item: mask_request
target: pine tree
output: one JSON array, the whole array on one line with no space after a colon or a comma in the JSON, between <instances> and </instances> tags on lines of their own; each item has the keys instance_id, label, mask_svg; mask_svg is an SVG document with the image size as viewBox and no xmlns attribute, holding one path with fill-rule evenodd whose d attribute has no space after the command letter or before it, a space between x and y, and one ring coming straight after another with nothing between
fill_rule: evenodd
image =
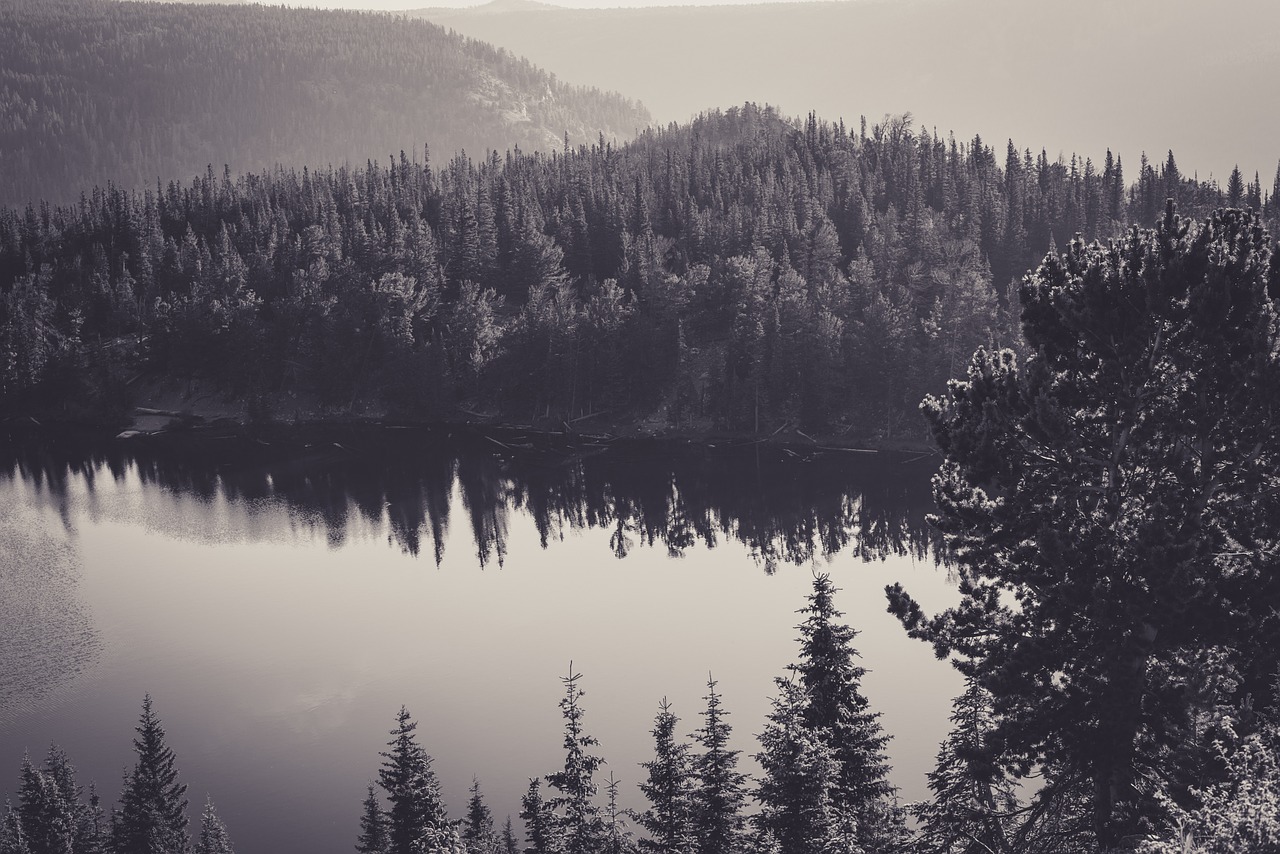
<instances>
[{"instance_id":1,"label":"pine tree","mask_svg":"<svg viewBox=\"0 0 1280 854\"><path fill-rule=\"evenodd\" d=\"M508 815L504 825L500 842L499 851L503 854L520 854L520 848L514 830L512 820L510 815Z\"/></svg>"},{"instance_id":2,"label":"pine tree","mask_svg":"<svg viewBox=\"0 0 1280 854\"><path fill-rule=\"evenodd\" d=\"M200 834L198 840L194 846L192 854L234 854L234 848L225 824L218 815L211 799L207 799L205 807L202 813Z\"/></svg>"},{"instance_id":3,"label":"pine tree","mask_svg":"<svg viewBox=\"0 0 1280 854\"><path fill-rule=\"evenodd\" d=\"M1000 767L989 737L993 726L990 693L970 678L963 694L955 700L951 717L952 731L940 746L935 768L927 777L933 799L913 808L912 812L919 823L918 836L930 852L937 854L984 854L1009 850L1010 827L1017 800L1012 782Z\"/></svg>"},{"instance_id":4,"label":"pine tree","mask_svg":"<svg viewBox=\"0 0 1280 854\"><path fill-rule=\"evenodd\" d=\"M829 744L830 731L812 728L805 719L808 699L800 686L788 680L777 679L778 695L772 700L773 708L759 739L761 750L755 757L763 772L754 794L761 807L753 819L760 837L760 846L766 850L771 846L786 854L827 854L834 830L843 817L836 810L832 796L839 774L839 765Z\"/></svg>"},{"instance_id":5,"label":"pine tree","mask_svg":"<svg viewBox=\"0 0 1280 854\"><path fill-rule=\"evenodd\" d=\"M611 772L606 788L607 796L607 803L605 815L605 835L602 854L631 854L636 851L636 846L632 840L632 834L626 827L624 812L618 803L618 787L620 783Z\"/></svg>"},{"instance_id":6,"label":"pine tree","mask_svg":"<svg viewBox=\"0 0 1280 854\"><path fill-rule=\"evenodd\" d=\"M888 587L891 608L912 635L930 642L994 694L993 743L1001 744L1002 760L1021 767L1039 765L1088 785L1096 844L1104 850L1162 818L1161 790L1176 800L1190 796L1180 779L1188 748L1164 737L1187 726L1190 709L1180 688L1199 668L1191 651L1226 649L1242 684L1222 691L1222 704L1262 695L1278 664L1273 602L1280 600L1274 519L1280 517L1280 331L1267 287L1274 263L1269 237L1253 214L1228 209L1197 225L1178 217L1170 204L1157 230L1135 230L1109 246L1073 241L1067 252L1047 259L1021 287L1023 330L1031 354L1023 365L1012 352L975 354L966 380L923 406L946 462L933 484L939 526L962 579L963 603L930 619L899 585Z\"/></svg>"},{"instance_id":7,"label":"pine tree","mask_svg":"<svg viewBox=\"0 0 1280 854\"><path fill-rule=\"evenodd\" d=\"M745 805L747 775L736 770L740 751L729 749L732 726L725 721L728 712L722 709L716 681L709 676L703 725L693 736L701 750L692 760L694 787L692 798L692 825L694 829L698 854L733 854L740 849L746 822L742 811Z\"/></svg>"},{"instance_id":8,"label":"pine tree","mask_svg":"<svg viewBox=\"0 0 1280 854\"><path fill-rule=\"evenodd\" d=\"M676 740L674 733L679 718L671 711L669 701L664 697L660 704L652 732L655 744L654 759L640 764L647 770L647 780L638 785L650 804L649 809L637 815L636 820L649 834L650 838L640 840L640 850L657 854L681 854L690 850L692 841L691 812L691 780L687 744Z\"/></svg>"},{"instance_id":9,"label":"pine tree","mask_svg":"<svg viewBox=\"0 0 1280 854\"><path fill-rule=\"evenodd\" d=\"M73 854L77 831L76 801L68 798L52 774L34 767L28 759L24 758L18 800L18 815L25 837L26 844L32 854Z\"/></svg>"},{"instance_id":10,"label":"pine tree","mask_svg":"<svg viewBox=\"0 0 1280 854\"><path fill-rule=\"evenodd\" d=\"M598 789L593 776L604 760L590 751L599 744L597 739L585 733L582 721L584 713L581 703L584 693L578 685L581 673L574 673L571 662L569 677L561 677L565 687L565 696L560 702L565 728L564 742L565 760L563 769L546 777L548 784L559 793L548 802L555 814L554 828L559 848L565 854L595 854L602 840L603 828L599 807L593 802Z\"/></svg>"},{"instance_id":11,"label":"pine tree","mask_svg":"<svg viewBox=\"0 0 1280 854\"><path fill-rule=\"evenodd\" d=\"M92 782L89 788L89 798L81 813L79 835L76 848L76 854L103 854L108 851L109 841L109 825L106 814L101 805L100 798Z\"/></svg>"},{"instance_id":12,"label":"pine tree","mask_svg":"<svg viewBox=\"0 0 1280 854\"><path fill-rule=\"evenodd\" d=\"M385 758L379 773L379 780L388 800L387 821L388 854L421 854L446 848L454 834L446 815L438 780L431 768L432 759L416 741L416 723L403 706L397 716L397 727L391 731L390 750L380 753Z\"/></svg>"},{"instance_id":13,"label":"pine tree","mask_svg":"<svg viewBox=\"0 0 1280 854\"><path fill-rule=\"evenodd\" d=\"M387 854L390 844L388 833L387 817L376 794L374 786L370 784L367 790L367 796L363 803L363 811L361 817L361 831L356 843L356 851L360 854Z\"/></svg>"},{"instance_id":14,"label":"pine tree","mask_svg":"<svg viewBox=\"0 0 1280 854\"><path fill-rule=\"evenodd\" d=\"M0 854L32 854L26 838L18 811L15 810L10 802L6 800L3 819L0 823Z\"/></svg>"},{"instance_id":15,"label":"pine tree","mask_svg":"<svg viewBox=\"0 0 1280 854\"><path fill-rule=\"evenodd\" d=\"M1280 162L1278 162L1271 192L1269 199L1270 207L1270 215L1273 219L1280 219Z\"/></svg>"},{"instance_id":16,"label":"pine tree","mask_svg":"<svg viewBox=\"0 0 1280 854\"><path fill-rule=\"evenodd\" d=\"M496 848L493 818L489 807L485 804L478 779L473 778L466 816L463 823L461 837L470 854L491 854Z\"/></svg>"},{"instance_id":17,"label":"pine tree","mask_svg":"<svg viewBox=\"0 0 1280 854\"><path fill-rule=\"evenodd\" d=\"M860 842L870 849L881 848L900 833L901 821L891 800L896 791L887 780L889 768L883 752L888 739L878 723L879 713L871 711L859 685L866 669L853 663L858 654L852 643L858 632L835 621L844 614L833 606L836 591L827 574L816 575L808 605L799 612L808 616L800 626L801 659L791 667L805 696L804 723L812 732L822 732L839 770L830 796L835 810L856 820Z\"/></svg>"},{"instance_id":18,"label":"pine tree","mask_svg":"<svg viewBox=\"0 0 1280 854\"><path fill-rule=\"evenodd\" d=\"M133 772L126 776L118 807L112 814L111 829L111 846L113 854L185 854L191 848L188 833L186 785L179 783L174 754L165 742L165 732L153 709L150 696L146 694L134 744L137 759Z\"/></svg>"},{"instance_id":19,"label":"pine tree","mask_svg":"<svg viewBox=\"0 0 1280 854\"><path fill-rule=\"evenodd\" d=\"M525 827L526 840L528 844L523 850L524 854L552 854L559 850L559 838L556 832L554 815L551 811L550 806L542 797L540 787L542 781L538 778L532 778L525 794L522 798L520 815Z\"/></svg>"},{"instance_id":20,"label":"pine tree","mask_svg":"<svg viewBox=\"0 0 1280 854\"><path fill-rule=\"evenodd\" d=\"M1245 189L1242 175L1237 164L1233 169L1228 179L1227 192L1227 199L1229 207L1239 208L1244 197Z\"/></svg>"}]
</instances>

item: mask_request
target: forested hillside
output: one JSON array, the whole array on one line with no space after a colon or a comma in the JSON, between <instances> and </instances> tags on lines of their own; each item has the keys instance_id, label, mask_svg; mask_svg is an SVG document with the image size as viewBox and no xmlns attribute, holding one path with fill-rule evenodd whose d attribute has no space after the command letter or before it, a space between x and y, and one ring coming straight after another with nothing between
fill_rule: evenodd
<instances>
[{"instance_id":1,"label":"forested hillside","mask_svg":"<svg viewBox=\"0 0 1280 854\"><path fill-rule=\"evenodd\" d=\"M723 430L767 434L783 428L886 443L924 438L918 402L963 372L975 347L989 343L1019 346L1017 307L1009 288L1057 242L1117 235L1131 222L1152 224L1169 196L1188 215L1225 205L1267 209L1274 228L1280 191L1234 175L1226 193L1188 178L1171 153L1161 164L1051 157L1016 147L934 136L903 118L853 129L809 119L797 126L751 104L643 135L631 144L448 162L438 171L411 161L237 176L210 171L192 183L136 193L97 189L71 207L34 206L0 215L0 395L11 408L49 393L90 406L127 401L125 383L139 373L214 381L259 414L270 414L285 395L317 400L333 412L370 411L439 418L480 411L507 420L572 421L603 414L610 422L700 432Z\"/></svg>"},{"instance_id":2,"label":"forested hillside","mask_svg":"<svg viewBox=\"0 0 1280 854\"><path fill-rule=\"evenodd\" d=\"M253 172L280 163L301 165L367 161L405 150L422 160L424 143L443 161L463 148L475 155L518 146L525 150L562 148L566 132L572 142L631 137L650 120L642 107L617 95L563 84L525 60L422 21L377 14L246 5L228 6L118 2L110 0L0 0L0 204L19 205L38 198L67 203L94 184L134 189L174 179L186 181L212 164Z\"/></svg>"},{"instance_id":3,"label":"forested hillside","mask_svg":"<svg viewBox=\"0 0 1280 854\"><path fill-rule=\"evenodd\" d=\"M1112 150L1133 164L1143 152L1158 159L1171 147L1201 175L1224 184L1234 164L1267 180L1275 162L1280 115L1251 105L1271 103L1279 68L1274 34L1280 31L1280 5L1269 0L1229 0L1209 5L1193 0L1077 0L1066 5L1016 0L848 0L844 2L739 3L735 5L576 9L495 1L472 9L430 8L414 12L454 30L506 48L574 82L615 89L641 100L659 123L684 122L704 110L753 101L772 104L789 116L813 111L832 119L911 112L966 139L977 133L1001 143L1009 137L1048 147L1049 153Z\"/></svg>"}]
</instances>

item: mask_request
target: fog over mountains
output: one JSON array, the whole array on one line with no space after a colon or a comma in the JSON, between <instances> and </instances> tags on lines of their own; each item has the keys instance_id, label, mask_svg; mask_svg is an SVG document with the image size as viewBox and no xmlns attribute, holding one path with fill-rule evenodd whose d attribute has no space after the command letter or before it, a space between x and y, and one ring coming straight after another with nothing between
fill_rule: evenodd
<instances>
[{"instance_id":1,"label":"fog over mountains","mask_svg":"<svg viewBox=\"0 0 1280 854\"><path fill-rule=\"evenodd\" d=\"M1078 153L1100 162L1108 145L1134 167L1144 151L1152 161L1162 161L1171 147L1184 169L1225 182L1234 164L1269 184L1280 153L1280 117L1271 106L1280 69L1280 5L1268 0L1232 0L1210 5L1183 0L1083 0L1069 4L998 0L895 0L613 9L569 9L519 0L503 0L473 9L424 9L414 13L470 36L510 49L570 81L620 91L643 102L659 122L683 121L704 109L753 102L772 104L791 116L809 112L855 124L861 114L876 122L886 114L913 113L924 126L1002 146L1007 138L1051 155Z\"/></svg>"}]
</instances>

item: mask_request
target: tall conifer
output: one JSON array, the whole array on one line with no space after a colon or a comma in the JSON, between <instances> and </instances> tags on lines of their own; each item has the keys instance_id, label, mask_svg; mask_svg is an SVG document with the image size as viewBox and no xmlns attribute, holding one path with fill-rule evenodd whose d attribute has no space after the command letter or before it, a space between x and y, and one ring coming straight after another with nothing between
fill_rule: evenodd
<instances>
[{"instance_id":1,"label":"tall conifer","mask_svg":"<svg viewBox=\"0 0 1280 854\"><path fill-rule=\"evenodd\" d=\"M205 807L202 813L200 835L193 848L193 854L234 854L234 848L225 824L218 815L211 799L207 799Z\"/></svg>"},{"instance_id":2,"label":"tall conifer","mask_svg":"<svg viewBox=\"0 0 1280 854\"><path fill-rule=\"evenodd\" d=\"M387 818L375 791L374 785L370 784L364 801L360 824L361 829L355 848L358 854L387 854L390 845Z\"/></svg>"},{"instance_id":3,"label":"tall conifer","mask_svg":"<svg viewBox=\"0 0 1280 854\"><path fill-rule=\"evenodd\" d=\"M708 676L704 725L694 732L693 737L701 749L692 760L694 784L692 796L692 821L699 854L731 854L739 850L745 825L744 811L747 775L736 770L740 751L728 747L733 727L724 720L729 713L722 708L720 694L716 691L717 682Z\"/></svg>"},{"instance_id":4,"label":"tall conifer","mask_svg":"<svg viewBox=\"0 0 1280 854\"><path fill-rule=\"evenodd\" d=\"M111 841L113 854L185 854L191 848L188 833L186 785L179 782L174 753L165 742L165 732L153 709L150 695L146 694L134 744L137 759L133 771L126 776L118 807L111 816Z\"/></svg>"},{"instance_id":5,"label":"tall conifer","mask_svg":"<svg viewBox=\"0 0 1280 854\"><path fill-rule=\"evenodd\" d=\"M655 742L655 758L640 764L647 770L647 779L638 785L650 804L650 808L636 816L637 821L649 834L649 838L640 840L640 849L655 854L682 854L690 849L692 840L691 813L691 782L687 744L676 740L675 729L679 719L671 710L669 702L663 697L651 731Z\"/></svg>"},{"instance_id":6,"label":"tall conifer","mask_svg":"<svg viewBox=\"0 0 1280 854\"><path fill-rule=\"evenodd\" d=\"M384 761L378 775L388 802L388 854L418 854L446 849L455 835L445 812L439 783L431 767L432 759L417 742L415 732L417 724L403 706L397 716L397 727L391 731L392 740L388 742L389 750L382 753Z\"/></svg>"},{"instance_id":7,"label":"tall conifer","mask_svg":"<svg viewBox=\"0 0 1280 854\"><path fill-rule=\"evenodd\" d=\"M603 826L599 807L594 801L598 788L593 776L604 760L593 752L599 741L585 732L583 722L584 710L580 702L584 693L578 685L581 674L574 672L571 662L569 677L561 677L565 687L565 695L560 702L565 730L564 740L565 762L562 770L547 776L547 783L559 793L547 802L555 812L555 829L558 843L565 854L595 854L602 840Z\"/></svg>"},{"instance_id":8,"label":"tall conifer","mask_svg":"<svg viewBox=\"0 0 1280 854\"><path fill-rule=\"evenodd\" d=\"M497 847L492 814L483 797L478 778L473 778L466 816L463 822L461 837L470 854L491 854Z\"/></svg>"}]
</instances>

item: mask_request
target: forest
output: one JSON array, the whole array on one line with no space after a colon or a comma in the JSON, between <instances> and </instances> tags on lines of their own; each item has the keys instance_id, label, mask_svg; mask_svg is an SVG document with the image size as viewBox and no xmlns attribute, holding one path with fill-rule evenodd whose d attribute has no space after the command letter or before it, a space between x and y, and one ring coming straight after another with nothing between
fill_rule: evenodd
<instances>
[{"instance_id":1,"label":"forest","mask_svg":"<svg viewBox=\"0 0 1280 854\"><path fill-rule=\"evenodd\" d=\"M812 118L796 126L750 105L645 135L635 143L429 166L404 157L389 166L204 178L140 193L96 190L75 207L30 206L0 218L6 405L57 395L84 408L125 400L134 372L210 381L262 408L270 390L314 394L342 412L365 390L406 411L444 413L488 405L523 418L553 412L564 420L616 405L757 435L779 424L886 439L902 436L916 407L943 462L932 486L941 559L958 580L960 604L929 615L901 583L885 589L887 610L967 678L923 804L899 804L887 774L886 740L828 577L818 574L799 627L800 653L757 734L759 778L748 781L716 732L724 732L714 681L692 745L678 737L675 711L661 703L640 788L651 807L624 817L597 776L602 759L587 727L578 673L564 679L565 767L532 779L521 814L526 854L610 852L847 852L1271 852L1280 838L1280 621L1275 524L1280 515L1280 265L1273 254L1276 195L1234 173L1225 191L1184 178L1172 154L1126 185L1120 160L1057 162L1008 146L1003 168L983 141L940 140L900 118L853 131ZM40 769L27 761L0 837L2 854L183 851L190 846L183 786L148 698L134 743L139 758L111 815L77 789L69 761L54 749ZM477 782L464 820L450 818L411 714L401 710L353 841L360 852L485 852L518 846L514 830L495 834ZM230 851L228 834L210 805L195 851Z\"/></svg>"},{"instance_id":2,"label":"forest","mask_svg":"<svg viewBox=\"0 0 1280 854\"><path fill-rule=\"evenodd\" d=\"M280 163L303 165L355 162L429 142L439 152L469 151L478 156L490 149L559 147L566 135L575 143L633 135L651 120L642 106L615 94L562 83L553 75L505 51L426 22L359 12L287 8L253 4L228 6L76 0L2 0L0 14L0 205L22 205L39 199L68 204L95 183L133 190L202 173L210 162L250 173Z\"/></svg>"},{"instance_id":3,"label":"forest","mask_svg":"<svg viewBox=\"0 0 1280 854\"><path fill-rule=\"evenodd\" d=\"M979 137L963 142L916 127L908 115L851 128L815 118L791 123L771 109L747 105L645 133L620 147L603 140L546 154L514 151L476 161L461 154L442 165L403 152L391 162L234 175L227 169L137 192L110 186L85 190L75 205L32 204L0 213L0 406L34 412L53 401L63 417L122 416L139 377L203 383L240 402L251 421L302 411L438 420L473 418L558 425L595 422L655 432L772 434L783 430L888 446L926 439L917 404L963 373L976 346L1021 347L1015 282L1061 241L1121 236L1132 222L1153 224L1167 198L1193 217L1223 205L1260 209L1274 230L1280 201L1280 169L1270 190L1234 171L1225 189L1186 176L1173 156L1126 166L1118 157L1054 159L1008 143L1002 155Z\"/></svg>"},{"instance_id":4,"label":"forest","mask_svg":"<svg viewBox=\"0 0 1280 854\"><path fill-rule=\"evenodd\" d=\"M1215 686L1207 686L1179 711L1199 718L1205 730L1195 742L1214 778L1184 776L1168 757L1162 770L1169 797L1142 812L1144 834L1120 848L1102 845L1089 818L1087 782L1063 773L1062 755L1045 761L1043 786L1031 793L1018 782L1028 777L1004 756L999 696L973 675L953 704L952 732L939 747L926 802L903 805L891 784L884 748L890 738L861 688L854 629L842 624L830 576L815 573L812 592L800 612L798 661L776 680L771 712L757 736L759 777L739 771L740 751L729 746L734 726L710 675L697 728L681 736L681 719L664 697L653 720L653 757L636 774L647 805L643 811L619 807L620 780L613 771L603 780L604 755L587 722L582 676L570 665L560 706L564 730L564 766L531 779L521 804L519 832L509 814L499 831L477 778L460 818L451 818L428 750L409 711L401 707L365 798L353 836L356 854L867 854L872 851L914 854L1066 854L1118 849L1153 854L1185 852L1271 851L1280 833L1280 722L1274 693L1241 721L1213 705ZM205 802L196 839L189 829L187 784L180 782L175 756L148 695L136 730L134 770L126 774L118 805L106 812L92 784L86 795L65 752L52 745L41 767L24 758L15 803L8 802L0 831L0 854L235 854L232 837L210 798ZM1224 657L1210 679L1228 675Z\"/></svg>"}]
</instances>

